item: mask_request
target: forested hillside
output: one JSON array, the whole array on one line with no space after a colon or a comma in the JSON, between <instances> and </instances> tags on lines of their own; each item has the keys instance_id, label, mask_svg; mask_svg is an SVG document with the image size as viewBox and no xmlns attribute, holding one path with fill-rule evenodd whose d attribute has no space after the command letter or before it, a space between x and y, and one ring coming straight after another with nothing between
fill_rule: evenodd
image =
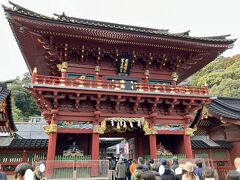
<instances>
[{"instance_id":1,"label":"forested hillside","mask_svg":"<svg viewBox=\"0 0 240 180\"><path fill-rule=\"evenodd\" d=\"M18 76L9 87L9 89L11 89L12 104L12 108L14 121L27 120L32 116L40 116L40 112L33 98L30 94L27 89L23 87L23 83L24 84L30 83L31 79L31 77L29 73L25 73L23 76L22 81Z\"/></svg>"},{"instance_id":2,"label":"forested hillside","mask_svg":"<svg viewBox=\"0 0 240 180\"><path fill-rule=\"evenodd\" d=\"M220 57L206 66L194 75L193 76L191 80L191 85L196 86L203 86L206 82L208 86L210 91L210 94L214 96L221 96L236 97L240 97L240 54L239 54L232 57Z\"/></svg>"}]
</instances>

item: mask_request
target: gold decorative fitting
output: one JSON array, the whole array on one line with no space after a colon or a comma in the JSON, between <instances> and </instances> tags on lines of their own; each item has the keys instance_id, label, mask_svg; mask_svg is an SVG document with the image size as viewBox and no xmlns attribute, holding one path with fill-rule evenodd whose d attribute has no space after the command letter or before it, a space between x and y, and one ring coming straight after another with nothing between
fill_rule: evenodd
<instances>
[{"instance_id":1,"label":"gold decorative fitting","mask_svg":"<svg viewBox=\"0 0 240 180\"><path fill-rule=\"evenodd\" d=\"M57 66L60 72L66 72L68 67L68 63L66 62L61 63L63 64L58 64Z\"/></svg>"},{"instance_id":2,"label":"gold decorative fitting","mask_svg":"<svg viewBox=\"0 0 240 180\"><path fill-rule=\"evenodd\" d=\"M106 121L105 120L101 122L101 125L94 125L93 128L93 132L95 133L104 134L104 132L106 129Z\"/></svg>"},{"instance_id":3,"label":"gold decorative fitting","mask_svg":"<svg viewBox=\"0 0 240 180\"><path fill-rule=\"evenodd\" d=\"M173 80L173 81L177 81L178 79L178 74L175 72L173 72L171 76L172 76Z\"/></svg>"},{"instance_id":4,"label":"gold decorative fitting","mask_svg":"<svg viewBox=\"0 0 240 180\"><path fill-rule=\"evenodd\" d=\"M100 72L100 66L96 65L98 66L95 66L95 72Z\"/></svg>"},{"instance_id":5,"label":"gold decorative fitting","mask_svg":"<svg viewBox=\"0 0 240 180\"><path fill-rule=\"evenodd\" d=\"M212 117L213 116L208 110L206 107L203 107L201 114L201 119L207 119L208 117Z\"/></svg>"},{"instance_id":6,"label":"gold decorative fitting","mask_svg":"<svg viewBox=\"0 0 240 180\"><path fill-rule=\"evenodd\" d=\"M119 81L120 83L120 87L121 89L125 89L125 80L121 80Z\"/></svg>"},{"instance_id":7,"label":"gold decorative fitting","mask_svg":"<svg viewBox=\"0 0 240 180\"><path fill-rule=\"evenodd\" d=\"M36 73L36 75L38 71L36 66L35 68L34 66L33 73Z\"/></svg>"},{"instance_id":8,"label":"gold decorative fitting","mask_svg":"<svg viewBox=\"0 0 240 180\"><path fill-rule=\"evenodd\" d=\"M5 100L1 103L0 104L0 112L3 112L4 113L7 105L6 102L6 100Z\"/></svg>"},{"instance_id":9,"label":"gold decorative fitting","mask_svg":"<svg viewBox=\"0 0 240 180\"><path fill-rule=\"evenodd\" d=\"M44 125L43 128L45 133L49 135L51 133L56 133L57 131L57 124L51 124L49 125Z\"/></svg>"},{"instance_id":10,"label":"gold decorative fitting","mask_svg":"<svg viewBox=\"0 0 240 180\"><path fill-rule=\"evenodd\" d=\"M188 128L186 128L185 131L185 135L192 136L193 136L195 131L196 131L196 129Z\"/></svg>"},{"instance_id":11,"label":"gold decorative fitting","mask_svg":"<svg viewBox=\"0 0 240 180\"><path fill-rule=\"evenodd\" d=\"M144 120L143 127L143 131L144 129L145 135L157 134L155 133L157 133L155 129L149 127L149 122L148 122Z\"/></svg>"},{"instance_id":12,"label":"gold decorative fitting","mask_svg":"<svg viewBox=\"0 0 240 180\"><path fill-rule=\"evenodd\" d=\"M145 70L144 74L145 76L149 76L149 70Z\"/></svg>"}]
</instances>

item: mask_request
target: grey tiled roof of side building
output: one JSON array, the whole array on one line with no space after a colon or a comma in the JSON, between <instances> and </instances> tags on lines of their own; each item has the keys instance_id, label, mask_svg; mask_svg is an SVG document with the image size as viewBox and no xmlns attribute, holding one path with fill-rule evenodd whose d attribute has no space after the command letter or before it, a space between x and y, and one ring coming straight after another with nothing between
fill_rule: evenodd
<instances>
[{"instance_id":1,"label":"grey tiled roof of side building","mask_svg":"<svg viewBox=\"0 0 240 180\"><path fill-rule=\"evenodd\" d=\"M6 11L10 11L15 12L22 15L28 16L33 18L37 18L45 20L49 20L62 23L67 23L75 25L80 25L89 27L93 27L103 29L114 30L126 32L131 33L137 33L149 35L153 35L167 37L173 37L187 39L198 40L214 42L227 42L230 44L237 40L235 39L225 39L230 35L224 35L208 37L192 37L188 35L190 31L186 31L181 33L169 33L167 29L157 29L125 25L121 24L111 23L99 21L83 19L72 17L67 16L63 13L62 15L55 15L57 18L45 16L35 12L27 9L16 4L11 2L9 2L14 8L12 9L2 5L5 10Z\"/></svg>"},{"instance_id":2,"label":"grey tiled roof of side building","mask_svg":"<svg viewBox=\"0 0 240 180\"><path fill-rule=\"evenodd\" d=\"M195 149L231 149L232 147L231 143L226 141L215 141L217 140L213 141L219 145L220 146L210 146L202 140L191 140L192 148Z\"/></svg>"},{"instance_id":3,"label":"grey tiled roof of side building","mask_svg":"<svg viewBox=\"0 0 240 180\"><path fill-rule=\"evenodd\" d=\"M48 137L46 133L44 131L42 126L47 124L45 123L47 122L39 122L35 123L16 123L16 126L18 130L18 132L16 132L21 138L28 139L48 139Z\"/></svg>"},{"instance_id":4,"label":"grey tiled roof of side building","mask_svg":"<svg viewBox=\"0 0 240 180\"><path fill-rule=\"evenodd\" d=\"M220 116L231 119L240 120L240 98L221 97L215 97L217 98L213 98L211 104L207 105L206 104L207 109L213 113L214 113Z\"/></svg>"},{"instance_id":5,"label":"grey tiled roof of side building","mask_svg":"<svg viewBox=\"0 0 240 180\"><path fill-rule=\"evenodd\" d=\"M0 149L47 149L48 145L48 139L12 139L8 146L0 146Z\"/></svg>"}]
</instances>

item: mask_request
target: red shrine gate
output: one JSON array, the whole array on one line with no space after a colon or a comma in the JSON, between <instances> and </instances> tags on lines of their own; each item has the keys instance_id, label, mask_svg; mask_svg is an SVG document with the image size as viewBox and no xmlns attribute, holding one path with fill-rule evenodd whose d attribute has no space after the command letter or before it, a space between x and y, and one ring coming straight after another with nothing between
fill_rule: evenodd
<instances>
[{"instance_id":1,"label":"red shrine gate","mask_svg":"<svg viewBox=\"0 0 240 180\"><path fill-rule=\"evenodd\" d=\"M99 160L99 137L108 136L121 130L121 136L129 136L136 138L136 156L149 155L155 160L163 147L173 153L185 153L187 157L192 158L190 135L194 132L191 125L193 111L199 109L210 101L207 87L176 86L176 83L182 81L207 64L232 45L235 40L228 39L224 36L210 37L191 37L188 32L173 34L166 30L146 28L94 21L69 17L64 14L52 18L33 12L18 5L11 3L14 7L10 8L4 6L9 22L30 72L32 71L32 83L27 86L29 90L38 103L44 117L49 125L45 127L45 131L49 136L49 143L47 161L56 160L57 155L65 156L70 146L75 140L79 149L79 156L85 155L94 160ZM157 150L157 143L162 145ZM141 128L133 129L140 126Z\"/></svg>"}]
</instances>

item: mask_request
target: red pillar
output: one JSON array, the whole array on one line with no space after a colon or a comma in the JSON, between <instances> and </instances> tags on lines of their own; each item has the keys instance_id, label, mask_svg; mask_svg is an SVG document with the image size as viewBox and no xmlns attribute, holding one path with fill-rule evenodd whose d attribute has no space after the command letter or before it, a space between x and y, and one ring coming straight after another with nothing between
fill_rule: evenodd
<instances>
[{"instance_id":1,"label":"red pillar","mask_svg":"<svg viewBox=\"0 0 240 180\"><path fill-rule=\"evenodd\" d=\"M156 138L156 134L151 134L150 136L149 134L149 139L150 151L150 155L151 159L157 159L157 151Z\"/></svg>"},{"instance_id":2,"label":"red pillar","mask_svg":"<svg viewBox=\"0 0 240 180\"><path fill-rule=\"evenodd\" d=\"M93 133L92 136L92 160L99 160L99 134L97 133Z\"/></svg>"},{"instance_id":3,"label":"red pillar","mask_svg":"<svg viewBox=\"0 0 240 180\"><path fill-rule=\"evenodd\" d=\"M55 159L56 145L57 137L57 133L50 133L49 136L48 147L47 160L50 161L54 160Z\"/></svg>"},{"instance_id":4,"label":"red pillar","mask_svg":"<svg viewBox=\"0 0 240 180\"><path fill-rule=\"evenodd\" d=\"M97 133L93 133L92 136L92 160L96 160L92 162L91 171L91 176L98 176L98 167L99 161L98 163L99 157L99 134Z\"/></svg>"},{"instance_id":5,"label":"red pillar","mask_svg":"<svg viewBox=\"0 0 240 180\"><path fill-rule=\"evenodd\" d=\"M56 149L57 133L51 133L49 134L48 149L47 156L46 171L45 173L46 177L52 177L53 174L54 164Z\"/></svg>"},{"instance_id":6,"label":"red pillar","mask_svg":"<svg viewBox=\"0 0 240 180\"><path fill-rule=\"evenodd\" d=\"M184 135L184 143L185 153L187 158L193 158L192 148L191 144L191 140L189 135Z\"/></svg>"}]
</instances>

